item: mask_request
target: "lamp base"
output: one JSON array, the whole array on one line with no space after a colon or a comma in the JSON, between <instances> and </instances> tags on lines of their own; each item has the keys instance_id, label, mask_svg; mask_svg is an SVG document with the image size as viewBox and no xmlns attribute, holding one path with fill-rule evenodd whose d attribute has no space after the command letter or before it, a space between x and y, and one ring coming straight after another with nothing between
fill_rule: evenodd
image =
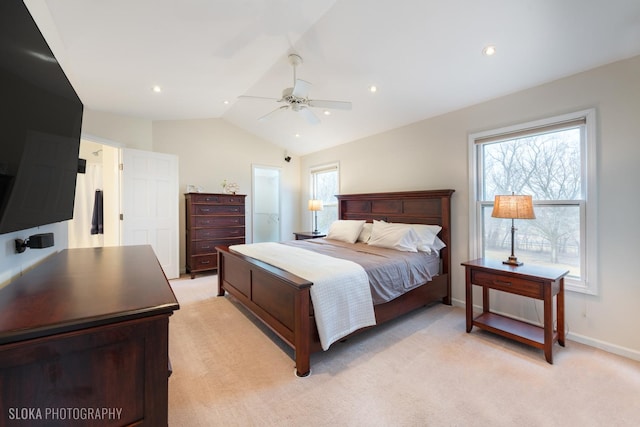
<instances>
[{"instance_id":1,"label":"lamp base","mask_svg":"<svg viewBox=\"0 0 640 427\"><path fill-rule=\"evenodd\" d=\"M508 259L508 260L503 261L503 264L508 265L515 266L519 266L523 265L523 262L518 261L516 256L510 256Z\"/></svg>"}]
</instances>

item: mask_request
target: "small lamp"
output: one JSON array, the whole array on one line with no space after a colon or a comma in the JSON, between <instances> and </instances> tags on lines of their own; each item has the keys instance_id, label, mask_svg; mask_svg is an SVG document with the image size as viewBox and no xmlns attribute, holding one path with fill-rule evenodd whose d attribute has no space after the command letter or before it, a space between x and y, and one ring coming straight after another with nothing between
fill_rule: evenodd
<instances>
[{"instance_id":1,"label":"small lamp","mask_svg":"<svg viewBox=\"0 0 640 427\"><path fill-rule=\"evenodd\" d=\"M518 261L514 253L514 236L515 234L514 219L535 219L535 214L533 208L532 196L528 195L516 195L512 193L512 195L495 195L493 211L491 216L497 218L508 218L512 219L511 234L511 254L508 259L502 263L518 267L524 263Z\"/></svg>"},{"instance_id":2,"label":"small lamp","mask_svg":"<svg viewBox=\"0 0 640 427\"><path fill-rule=\"evenodd\" d=\"M317 218L317 212L322 210L323 208L323 204L322 200L317 200L313 199L308 201L308 210L314 212L314 224L315 230L314 228L313 234L319 234L319 232L317 226L318 225Z\"/></svg>"}]
</instances>

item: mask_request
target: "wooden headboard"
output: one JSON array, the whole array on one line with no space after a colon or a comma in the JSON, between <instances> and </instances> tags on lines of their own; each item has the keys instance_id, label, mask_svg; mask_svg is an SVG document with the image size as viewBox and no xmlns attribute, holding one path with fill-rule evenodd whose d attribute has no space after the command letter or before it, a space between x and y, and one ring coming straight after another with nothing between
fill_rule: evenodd
<instances>
[{"instance_id":1,"label":"wooden headboard","mask_svg":"<svg viewBox=\"0 0 640 427\"><path fill-rule=\"evenodd\" d=\"M442 273L448 274L451 270L450 257L451 234L450 223L450 203L451 197L455 190L449 189L445 190L434 190L340 195L336 196L339 202L339 219L365 220L369 222L376 220L383 220L387 222L429 224L436 224L442 227L439 237L448 246L441 251L442 265Z\"/></svg>"}]
</instances>

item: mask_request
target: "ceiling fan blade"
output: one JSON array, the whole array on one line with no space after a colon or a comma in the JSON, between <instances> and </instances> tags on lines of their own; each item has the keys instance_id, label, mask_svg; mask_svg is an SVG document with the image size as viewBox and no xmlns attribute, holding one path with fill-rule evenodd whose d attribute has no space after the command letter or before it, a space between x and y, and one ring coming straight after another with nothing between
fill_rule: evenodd
<instances>
[{"instance_id":1,"label":"ceiling fan blade","mask_svg":"<svg viewBox=\"0 0 640 427\"><path fill-rule=\"evenodd\" d=\"M308 96L309 90L311 89L312 85L312 84L306 81L299 79L298 78L295 82L291 95L298 98L307 98Z\"/></svg>"},{"instance_id":2,"label":"ceiling fan blade","mask_svg":"<svg viewBox=\"0 0 640 427\"><path fill-rule=\"evenodd\" d=\"M342 101L320 100L309 100L308 105L311 107L323 108L336 109L347 110L351 110L352 106L352 102Z\"/></svg>"},{"instance_id":3,"label":"ceiling fan blade","mask_svg":"<svg viewBox=\"0 0 640 427\"><path fill-rule=\"evenodd\" d=\"M266 121L272 118L276 115L284 111L290 107L286 105L278 108L259 118L258 121Z\"/></svg>"},{"instance_id":4,"label":"ceiling fan blade","mask_svg":"<svg viewBox=\"0 0 640 427\"><path fill-rule=\"evenodd\" d=\"M314 113L310 109L302 107L298 111L307 121L308 123L312 124L316 124L320 123L320 121Z\"/></svg>"},{"instance_id":5,"label":"ceiling fan blade","mask_svg":"<svg viewBox=\"0 0 640 427\"><path fill-rule=\"evenodd\" d=\"M258 99L261 99L273 101L279 101L281 100L277 98L267 97L256 96L240 95L242 96L238 96L238 98Z\"/></svg>"}]
</instances>

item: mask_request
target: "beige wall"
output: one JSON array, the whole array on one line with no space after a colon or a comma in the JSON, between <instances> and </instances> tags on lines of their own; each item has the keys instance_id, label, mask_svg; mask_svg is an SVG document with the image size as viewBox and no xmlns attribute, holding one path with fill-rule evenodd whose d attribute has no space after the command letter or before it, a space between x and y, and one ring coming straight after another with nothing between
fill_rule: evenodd
<instances>
[{"instance_id":1,"label":"beige wall","mask_svg":"<svg viewBox=\"0 0 640 427\"><path fill-rule=\"evenodd\" d=\"M458 304L464 304L464 270L459 264L469 257L469 203L468 134L593 107L597 108L598 164L597 178L598 186L599 294L595 296L567 292L566 305L569 338L613 351L640 360L640 336L635 329L640 322L640 312L637 308L640 291L634 271L640 237L637 214L640 210L637 187L640 182L640 142L640 57L635 57L544 85L320 152L302 157L302 188L308 188L308 168L331 161L340 161L341 193L449 188L455 189L452 209L453 249L453 297ZM499 296L495 309L537 321L536 309L541 314L541 306L535 307L536 302L507 296Z\"/></svg>"},{"instance_id":2,"label":"beige wall","mask_svg":"<svg viewBox=\"0 0 640 427\"><path fill-rule=\"evenodd\" d=\"M293 157L289 163L284 161L284 150L228 123L219 119L202 119L198 120L158 121L153 123L153 145L154 151L178 155L179 159L179 192L184 193L188 184L198 185L206 192L222 192L221 181L235 182L240 186L240 194L247 194L246 204L247 224L247 241L250 242L252 234L251 213L252 164L281 168L281 236L283 240L293 238L292 233L298 224L299 186L300 169L298 158ZM184 232L180 239L180 264L184 272L185 261ZM184 197L180 198L180 230L185 230L184 205Z\"/></svg>"},{"instance_id":3,"label":"beige wall","mask_svg":"<svg viewBox=\"0 0 640 427\"><path fill-rule=\"evenodd\" d=\"M124 116L110 113L97 111L85 108L83 116L82 133L83 137L88 138L96 142L114 143L119 146L138 149L142 150L153 151L152 128L152 121L150 120Z\"/></svg>"}]
</instances>

